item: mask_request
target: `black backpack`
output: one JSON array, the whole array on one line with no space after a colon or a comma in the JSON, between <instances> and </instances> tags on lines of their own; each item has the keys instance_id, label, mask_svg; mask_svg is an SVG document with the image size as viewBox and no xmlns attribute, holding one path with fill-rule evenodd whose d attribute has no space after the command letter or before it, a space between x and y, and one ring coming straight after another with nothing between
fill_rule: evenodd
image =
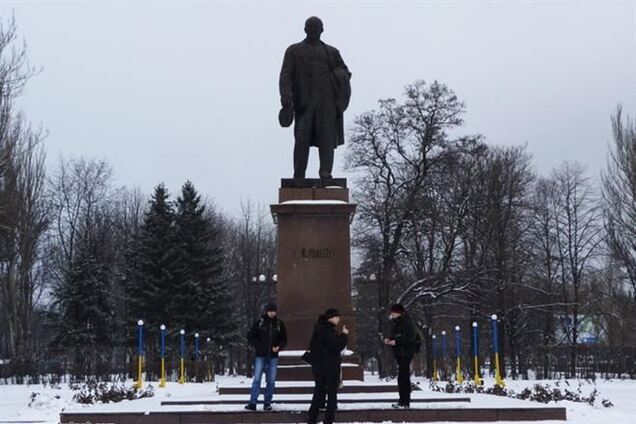
<instances>
[{"instance_id":1,"label":"black backpack","mask_svg":"<svg viewBox=\"0 0 636 424\"><path fill-rule=\"evenodd\" d=\"M409 319L413 328L414 332L414 337L411 343L413 347L414 353L417 354L421 352L421 348L423 343L424 337L422 332L412 316L407 315L407 319Z\"/></svg>"}]
</instances>

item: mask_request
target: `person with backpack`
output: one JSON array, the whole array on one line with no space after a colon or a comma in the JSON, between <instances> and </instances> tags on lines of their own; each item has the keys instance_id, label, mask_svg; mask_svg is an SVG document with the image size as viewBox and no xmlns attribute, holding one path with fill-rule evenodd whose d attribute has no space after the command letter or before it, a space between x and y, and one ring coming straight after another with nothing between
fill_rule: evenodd
<instances>
[{"instance_id":1,"label":"person with backpack","mask_svg":"<svg viewBox=\"0 0 636 424\"><path fill-rule=\"evenodd\" d=\"M255 411L258 397L260 390L262 374L265 373L266 377L266 388L264 398L264 410L268 411L272 409L271 405L274 392L278 361L278 353L287 345L287 334L284 322L277 317L277 305L271 302L265 307L265 314L255 321L248 332L247 337L248 342L255 350L254 374L252 383L250 400L245 409Z\"/></svg>"},{"instance_id":2,"label":"person with backpack","mask_svg":"<svg viewBox=\"0 0 636 424\"><path fill-rule=\"evenodd\" d=\"M398 365L398 380L399 402L391 406L395 408L409 408L411 392L410 371L411 362L414 356L419 350L421 346L421 338L416 330L414 323L410 315L407 313L402 305L398 303L393 305L390 309L389 317L392 322L392 327L391 336L383 340L386 345L392 346L394 356Z\"/></svg>"},{"instance_id":3,"label":"person with backpack","mask_svg":"<svg viewBox=\"0 0 636 424\"><path fill-rule=\"evenodd\" d=\"M316 424L320 407L325 404L325 397L327 397L325 416L323 423L330 424L334 422L337 405L337 392L340 381L341 351L345 349L348 341L348 329L343 325L340 333L336 330L341 318L339 312L335 308L330 308L324 314L320 316L314 328L308 352L315 382L314 391L308 415L308 424Z\"/></svg>"}]
</instances>

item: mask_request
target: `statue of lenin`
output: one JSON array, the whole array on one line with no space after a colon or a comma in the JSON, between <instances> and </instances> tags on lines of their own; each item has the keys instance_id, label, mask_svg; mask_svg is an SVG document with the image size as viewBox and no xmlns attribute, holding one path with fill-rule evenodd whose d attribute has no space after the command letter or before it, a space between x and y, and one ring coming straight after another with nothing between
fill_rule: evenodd
<instances>
[{"instance_id":1,"label":"statue of lenin","mask_svg":"<svg viewBox=\"0 0 636 424\"><path fill-rule=\"evenodd\" d=\"M294 179L304 179L307 166L310 146L318 147L320 160L319 177L323 179L332 178L332 172L335 148L344 143L343 113L348 106L351 94L350 79L351 75L338 50L320 40L323 29L323 22L318 17L311 17L305 21L306 39L288 47L285 53L280 76L279 85L282 109L279 114L279 121L282 127L290 126L295 118L294 135L295 139L294 154Z\"/></svg>"}]
</instances>

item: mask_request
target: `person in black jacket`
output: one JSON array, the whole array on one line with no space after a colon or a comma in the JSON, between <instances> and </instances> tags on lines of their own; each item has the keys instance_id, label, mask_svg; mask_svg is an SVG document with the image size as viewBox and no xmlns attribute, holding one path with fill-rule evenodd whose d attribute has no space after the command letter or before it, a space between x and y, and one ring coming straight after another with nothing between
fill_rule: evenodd
<instances>
[{"instance_id":1,"label":"person in black jacket","mask_svg":"<svg viewBox=\"0 0 636 424\"><path fill-rule=\"evenodd\" d=\"M317 418L320 407L325 404L325 395L327 399L324 424L333 424L337 405L337 390L339 385L341 361L341 351L345 349L348 339L348 329L343 324L342 333L338 334L337 327L340 322L340 314L336 309L330 308L324 314L320 316L315 326L310 344L310 359L314 376L315 384L311 405L308 414L308 423L313 424L317 423Z\"/></svg>"},{"instance_id":2,"label":"person in black jacket","mask_svg":"<svg viewBox=\"0 0 636 424\"><path fill-rule=\"evenodd\" d=\"M401 304L396 304L391 307L389 317L392 321L393 325L391 337L384 339L384 343L393 347L393 353L398 365L398 377L399 403L391 405L395 408L409 408L410 404L411 387L410 376L410 365L415 353L416 334L415 327L411 318L406 312L404 308Z\"/></svg>"},{"instance_id":3,"label":"person in black jacket","mask_svg":"<svg viewBox=\"0 0 636 424\"><path fill-rule=\"evenodd\" d=\"M249 404L244 407L248 410L256 411L256 404L260 390L262 374L265 372L266 376L266 389L264 399L264 410L271 410L271 404L274 393L279 351L284 348L287 343L287 333L283 321L277 318L277 306L273 303L269 303L266 307L265 314L253 323L248 333L247 338L249 343L255 350L255 358L254 373Z\"/></svg>"}]
</instances>

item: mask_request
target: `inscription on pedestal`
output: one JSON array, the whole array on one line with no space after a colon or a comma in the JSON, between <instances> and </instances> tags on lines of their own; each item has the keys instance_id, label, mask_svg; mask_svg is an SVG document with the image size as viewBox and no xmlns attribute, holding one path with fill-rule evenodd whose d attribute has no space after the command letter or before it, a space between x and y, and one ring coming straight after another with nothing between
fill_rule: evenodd
<instances>
[{"instance_id":1,"label":"inscription on pedestal","mask_svg":"<svg viewBox=\"0 0 636 424\"><path fill-rule=\"evenodd\" d=\"M333 258L335 255L333 251L329 248L300 248L297 258L298 257L305 259L326 259Z\"/></svg>"}]
</instances>

